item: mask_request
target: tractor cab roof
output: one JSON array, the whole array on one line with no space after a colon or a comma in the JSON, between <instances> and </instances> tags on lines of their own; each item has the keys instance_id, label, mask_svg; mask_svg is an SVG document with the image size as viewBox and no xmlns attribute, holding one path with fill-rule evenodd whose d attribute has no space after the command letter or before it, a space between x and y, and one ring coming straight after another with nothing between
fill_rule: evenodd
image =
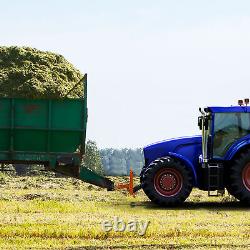
<instances>
[{"instance_id":1,"label":"tractor cab roof","mask_svg":"<svg viewBox=\"0 0 250 250\"><path fill-rule=\"evenodd\" d=\"M207 109L203 109L209 112L216 113L250 113L250 106L231 106L229 107L207 107Z\"/></svg>"}]
</instances>

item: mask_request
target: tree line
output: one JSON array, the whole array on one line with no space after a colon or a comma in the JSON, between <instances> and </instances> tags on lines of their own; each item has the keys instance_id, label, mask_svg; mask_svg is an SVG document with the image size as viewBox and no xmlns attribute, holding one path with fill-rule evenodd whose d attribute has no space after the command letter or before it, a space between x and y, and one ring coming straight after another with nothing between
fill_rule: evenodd
<instances>
[{"instance_id":1,"label":"tree line","mask_svg":"<svg viewBox=\"0 0 250 250\"><path fill-rule=\"evenodd\" d=\"M127 149L129 148L119 149L108 148L106 149L101 149L100 152L101 159L104 170L104 173L107 175L116 176L120 176L129 175L130 168L132 168L135 174L138 175L140 174L140 171L144 164L144 159L141 148L133 149Z\"/></svg>"},{"instance_id":2,"label":"tree line","mask_svg":"<svg viewBox=\"0 0 250 250\"><path fill-rule=\"evenodd\" d=\"M120 176L129 175L130 168L132 168L135 174L138 175L140 174L140 171L144 164L144 159L141 148L134 149L130 149L126 148L122 149L108 148L99 150L97 146L96 142L92 141L93 140L88 140L86 144L86 152L85 159L83 163L85 166L93 170L98 173L111 176Z\"/></svg>"}]
</instances>

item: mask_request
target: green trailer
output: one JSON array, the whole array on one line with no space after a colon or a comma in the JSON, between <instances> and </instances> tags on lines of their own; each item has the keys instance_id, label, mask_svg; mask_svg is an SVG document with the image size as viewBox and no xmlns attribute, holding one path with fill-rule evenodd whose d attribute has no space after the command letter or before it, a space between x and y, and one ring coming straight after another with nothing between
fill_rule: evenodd
<instances>
[{"instance_id":1,"label":"green trailer","mask_svg":"<svg viewBox=\"0 0 250 250\"><path fill-rule=\"evenodd\" d=\"M82 161L85 151L86 128L87 122L87 75L85 75L81 81L84 85L84 94L83 98L75 99L68 98L58 99L41 99L7 98L0 98L0 164L41 164L45 166L45 169L61 173L73 177L78 178L86 182L112 190L114 189L114 183L108 179L99 175L82 165Z\"/></svg>"}]
</instances>

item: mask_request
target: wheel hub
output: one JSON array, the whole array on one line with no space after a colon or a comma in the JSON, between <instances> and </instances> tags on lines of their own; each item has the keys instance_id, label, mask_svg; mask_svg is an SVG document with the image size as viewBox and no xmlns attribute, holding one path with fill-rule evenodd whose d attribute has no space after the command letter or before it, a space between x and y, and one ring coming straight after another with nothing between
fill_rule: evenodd
<instances>
[{"instance_id":1,"label":"wheel hub","mask_svg":"<svg viewBox=\"0 0 250 250\"><path fill-rule=\"evenodd\" d=\"M161 189L162 188L165 190L171 190L175 188L176 186L177 181L174 175L170 174L165 174L161 177L160 182Z\"/></svg>"},{"instance_id":2,"label":"wheel hub","mask_svg":"<svg viewBox=\"0 0 250 250\"><path fill-rule=\"evenodd\" d=\"M154 179L154 186L156 191L161 195L166 197L170 197L176 195L180 192L181 189L183 184L183 180L182 176L178 170L170 168L163 168L156 173Z\"/></svg>"},{"instance_id":3,"label":"wheel hub","mask_svg":"<svg viewBox=\"0 0 250 250\"><path fill-rule=\"evenodd\" d=\"M244 186L250 191L250 163L248 163L244 168L242 174L242 178Z\"/></svg>"}]
</instances>

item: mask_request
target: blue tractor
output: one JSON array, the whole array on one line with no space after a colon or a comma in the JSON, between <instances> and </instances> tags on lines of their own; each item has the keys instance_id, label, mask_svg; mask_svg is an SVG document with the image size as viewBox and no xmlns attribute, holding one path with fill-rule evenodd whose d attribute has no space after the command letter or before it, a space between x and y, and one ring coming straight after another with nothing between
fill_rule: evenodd
<instances>
[{"instance_id":1,"label":"blue tractor","mask_svg":"<svg viewBox=\"0 0 250 250\"><path fill-rule=\"evenodd\" d=\"M200 110L201 114L198 118L198 126L202 132L202 136L185 137L163 141L149 145L144 148L145 165L142 170L140 176L140 186L148 197L154 202L160 205L165 206L177 205L183 203L189 195L193 187L208 191L211 196L216 191L222 191L226 188L228 192L242 202L250 205L250 107L248 107L249 99L239 101L239 106L223 107L208 107Z\"/></svg>"}]
</instances>

